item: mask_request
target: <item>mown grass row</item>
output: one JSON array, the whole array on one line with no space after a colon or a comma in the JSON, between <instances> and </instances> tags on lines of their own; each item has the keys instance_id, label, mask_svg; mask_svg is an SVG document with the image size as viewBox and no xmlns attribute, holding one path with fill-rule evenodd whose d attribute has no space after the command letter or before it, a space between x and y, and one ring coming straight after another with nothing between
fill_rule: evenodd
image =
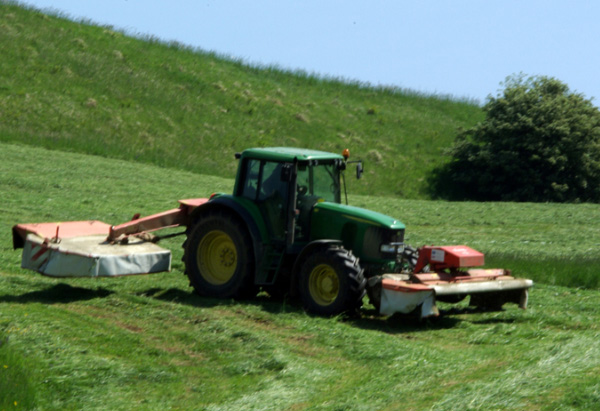
<instances>
[{"instance_id":1,"label":"mown grass row","mask_svg":"<svg viewBox=\"0 0 600 411\"><path fill-rule=\"evenodd\" d=\"M370 87L363 84L264 67L249 66L239 61L172 43L162 43L154 39L131 38L112 28L74 22L0 1L0 115L0 141L24 143L49 148L130 160L199 173L231 178L234 172L230 160L233 153L253 146L298 146L337 152L349 147L354 159L363 158L368 175L375 177L370 184L353 186L356 193L417 198L426 198L426 174L443 160L441 150L450 145L459 128L473 125L484 116L479 107L469 102L422 95L392 88Z\"/></svg>"}]
</instances>

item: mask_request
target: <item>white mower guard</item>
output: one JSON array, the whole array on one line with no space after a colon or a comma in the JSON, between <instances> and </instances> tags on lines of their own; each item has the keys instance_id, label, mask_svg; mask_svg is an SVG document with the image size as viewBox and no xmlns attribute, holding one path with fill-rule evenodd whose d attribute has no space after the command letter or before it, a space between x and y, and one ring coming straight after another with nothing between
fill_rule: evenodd
<instances>
[{"instance_id":1,"label":"white mower guard","mask_svg":"<svg viewBox=\"0 0 600 411\"><path fill-rule=\"evenodd\" d=\"M391 315L395 313L402 313L407 314L412 312L416 309L420 309L420 319L440 315L436 303L436 297L463 295L482 295L486 294L492 296L508 292L521 290L518 303L520 308L526 309L528 300L528 289L533 286L533 281L528 279L518 279L508 276L498 277L490 280L472 281L440 282L433 284L414 283L406 281L406 275L385 274L382 278L380 313L384 315Z\"/></svg>"},{"instance_id":2,"label":"white mower guard","mask_svg":"<svg viewBox=\"0 0 600 411\"><path fill-rule=\"evenodd\" d=\"M22 261L22 268L30 269L50 277L111 277L129 275L146 274L171 271L171 252L148 240L155 241L149 233L160 229L186 226L189 215L195 208L207 202L206 198L193 199L179 200L179 207L142 218L138 215L128 222L115 226L96 220L19 224L13 226L13 248L23 248ZM164 238L184 234L179 233L162 237Z\"/></svg>"},{"instance_id":3,"label":"white mower guard","mask_svg":"<svg viewBox=\"0 0 600 411\"><path fill-rule=\"evenodd\" d=\"M170 271L171 261L171 252L155 244L142 241L132 242L126 245L111 244L106 242L106 236L89 236L64 239L59 243L51 243L33 234L29 234L26 239L22 257L22 268L34 270L44 275L54 277L109 277Z\"/></svg>"},{"instance_id":4,"label":"white mower guard","mask_svg":"<svg viewBox=\"0 0 600 411\"><path fill-rule=\"evenodd\" d=\"M21 268L33 270L50 277L110 277L171 271L171 251L154 244L132 236L126 244L107 241L110 225L99 221L83 221L81 222L46 223L15 226L15 241L23 245ZM49 236L48 232L57 233Z\"/></svg>"}]
</instances>

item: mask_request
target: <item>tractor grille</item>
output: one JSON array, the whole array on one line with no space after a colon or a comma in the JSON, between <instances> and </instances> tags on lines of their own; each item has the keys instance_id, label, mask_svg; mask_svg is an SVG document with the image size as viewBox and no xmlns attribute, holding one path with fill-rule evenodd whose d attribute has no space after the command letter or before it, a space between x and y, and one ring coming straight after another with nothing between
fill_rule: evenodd
<instances>
[{"instance_id":1,"label":"tractor grille","mask_svg":"<svg viewBox=\"0 0 600 411\"><path fill-rule=\"evenodd\" d=\"M404 230L393 230L375 227L369 227L366 231L363 240L363 252L362 258L373 259L390 259L390 254L385 254L381 253L380 248L382 244L399 243L404 241Z\"/></svg>"}]
</instances>

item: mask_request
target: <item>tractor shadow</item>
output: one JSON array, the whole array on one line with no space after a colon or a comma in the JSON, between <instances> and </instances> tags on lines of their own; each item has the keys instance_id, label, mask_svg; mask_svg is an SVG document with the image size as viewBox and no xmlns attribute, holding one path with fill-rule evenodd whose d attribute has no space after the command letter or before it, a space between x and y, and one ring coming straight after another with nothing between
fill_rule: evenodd
<instances>
[{"instance_id":1,"label":"tractor shadow","mask_svg":"<svg viewBox=\"0 0 600 411\"><path fill-rule=\"evenodd\" d=\"M396 314L389 316L380 315L375 309L368 309L363 308L360 312L345 319L345 322L349 323L358 328L371 331L383 332L389 334L395 334L453 328L462 321L459 319L443 315L437 318L421 319L415 315L403 314Z\"/></svg>"},{"instance_id":2,"label":"tractor shadow","mask_svg":"<svg viewBox=\"0 0 600 411\"><path fill-rule=\"evenodd\" d=\"M303 309L298 302L280 298L272 298L268 296L259 295L250 299L220 299L200 296L193 291L189 291L178 288L171 288L167 289L159 288L150 288L150 289L137 293L137 295L152 298L163 301L187 305L202 308L227 307L231 307L243 305L250 305L259 307L264 311L272 314L285 313L302 313Z\"/></svg>"},{"instance_id":3,"label":"tractor shadow","mask_svg":"<svg viewBox=\"0 0 600 411\"><path fill-rule=\"evenodd\" d=\"M363 308L361 317L352 320L358 327L366 329L375 329L392 333L450 329L455 328L462 323L477 324L494 324L503 323L508 324L516 322L515 318L506 317L483 318L475 314L488 314L505 311L503 310L490 310L477 307L468 306L466 307L439 308L439 316L422 319L414 312L410 314L405 314L397 313L390 316L384 316L379 314L374 308L368 309Z\"/></svg>"},{"instance_id":4,"label":"tractor shadow","mask_svg":"<svg viewBox=\"0 0 600 411\"><path fill-rule=\"evenodd\" d=\"M231 305L231 300L223 300L200 297L192 291L192 292L183 290L179 288L165 288L155 287L142 291L136 292L135 295L142 297L150 298L162 301L192 306L200 308L209 308L219 306L224 306Z\"/></svg>"},{"instance_id":5,"label":"tractor shadow","mask_svg":"<svg viewBox=\"0 0 600 411\"><path fill-rule=\"evenodd\" d=\"M317 318L322 318L305 312L299 300L286 298L276 298L261 294L251 299L236 300L232 299L218 299L199 296L195 292L174 288L165 289L161 288L151 288L136 294L138 295L163 301L187 305L201 308L232 307L255 306L270 314L297 314ZM462 320L451 315L463 312L455 310L442 311L440 317L422 320L413 315L402 315L382 316L373 308L363 308L355 313L349 313L336 316L334 320L348 324L352 326L366 330L394 334L452 328L457 326Z\"/></svg>"},{"instance_id":6,"label":"tractor shadow","mask_svg":"<svg viewBox=\"0 0 600 411\"><path fill-rule=\"evenodd\" d=\"M485 318L461 317L461 315L471 315L481 313L489 313L493 311L475 307L461 307L457 308L440 309L440 316L423 319L414 314L396 314L389 316L382 316L373 308L364 308L356 315L348 317L346 321L361 329L383 332L390 334L396 334L412 332L419 332L435 330L451 329L466 321L472 324L492 324L503 323L507 324L514 323L515 319L510 317L500 318Z\"/></svg>"},{"instance_id":7,"label":"tractor shadow","mask_svg":"<svg viewBox=\"0 0 600 411\"><path fill-rule=\"evenodd\" d=\"M92 289L80 287L74 287L63 283L57 284L45 289L29 292L19 295L8 295L0 296L0 302L25 304L37 302L46 304L67 303L90 300L97 298L105 298L114 292L103 288Z\"/></svg>"}]
</instances>

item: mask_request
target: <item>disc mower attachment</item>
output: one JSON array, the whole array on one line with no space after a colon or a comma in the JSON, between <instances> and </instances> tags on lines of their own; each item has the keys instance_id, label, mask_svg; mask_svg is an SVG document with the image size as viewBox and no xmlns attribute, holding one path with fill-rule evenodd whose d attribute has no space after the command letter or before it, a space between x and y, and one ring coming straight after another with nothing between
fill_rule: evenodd
<instances>
[{"instance_id":1,"label":"disc mower attachment","mask_svg":"<svg viewBox=\"0 0 600 411\"><path fill-rule=\"evenodd\" d=\"M44 275L54 277L108 277L169 271L171 264L171 252L153 243L134 238L125 245L107 241L110 225L97 221L30 224L23 224L13 227L13 240L16 245L23 244L22 268L34 270Z\"/></svg>"},{"instance_id":2,"label":"disc mower attachment","mask_svg":"<svg viewBox=\"0 0 600 411\"><path fill-rule=\"evenodd\" d=\"M381 278L380 313L386 315L397 313L410 313L418 309L418 315L422 318L440 315L436 302L458 302L470 295L470 305L489 310L500 310L505 303L514 303L525 309L527 305L528 291L534 283L527 279L518 279L511 276L509 271L502 269L472 269L464 270L465 267L480 266L484 264L484 254L465 246L448 246L442 247L426 246L419 249L419 256L413 274L384 274Z\"/></svg>"},{"instance_id":3,"label":"disc mower attachment","mask_svg":"<svg viewBox=\"0 0 600 411\"><path fill-rule=\"evenodd\" d=\"M14 249L23 248L22 259L22 268L34 270L44 275L54 277L108 277L162 272L171 270L171 252L147 240L151 231L186 225L192 210L208 201L207 199L179 200L180 207L142 218L136 215L133 220L114 227L101 221L76 221L53 223L19 224L12 227Z\"/></svg>"}]
</instances>

